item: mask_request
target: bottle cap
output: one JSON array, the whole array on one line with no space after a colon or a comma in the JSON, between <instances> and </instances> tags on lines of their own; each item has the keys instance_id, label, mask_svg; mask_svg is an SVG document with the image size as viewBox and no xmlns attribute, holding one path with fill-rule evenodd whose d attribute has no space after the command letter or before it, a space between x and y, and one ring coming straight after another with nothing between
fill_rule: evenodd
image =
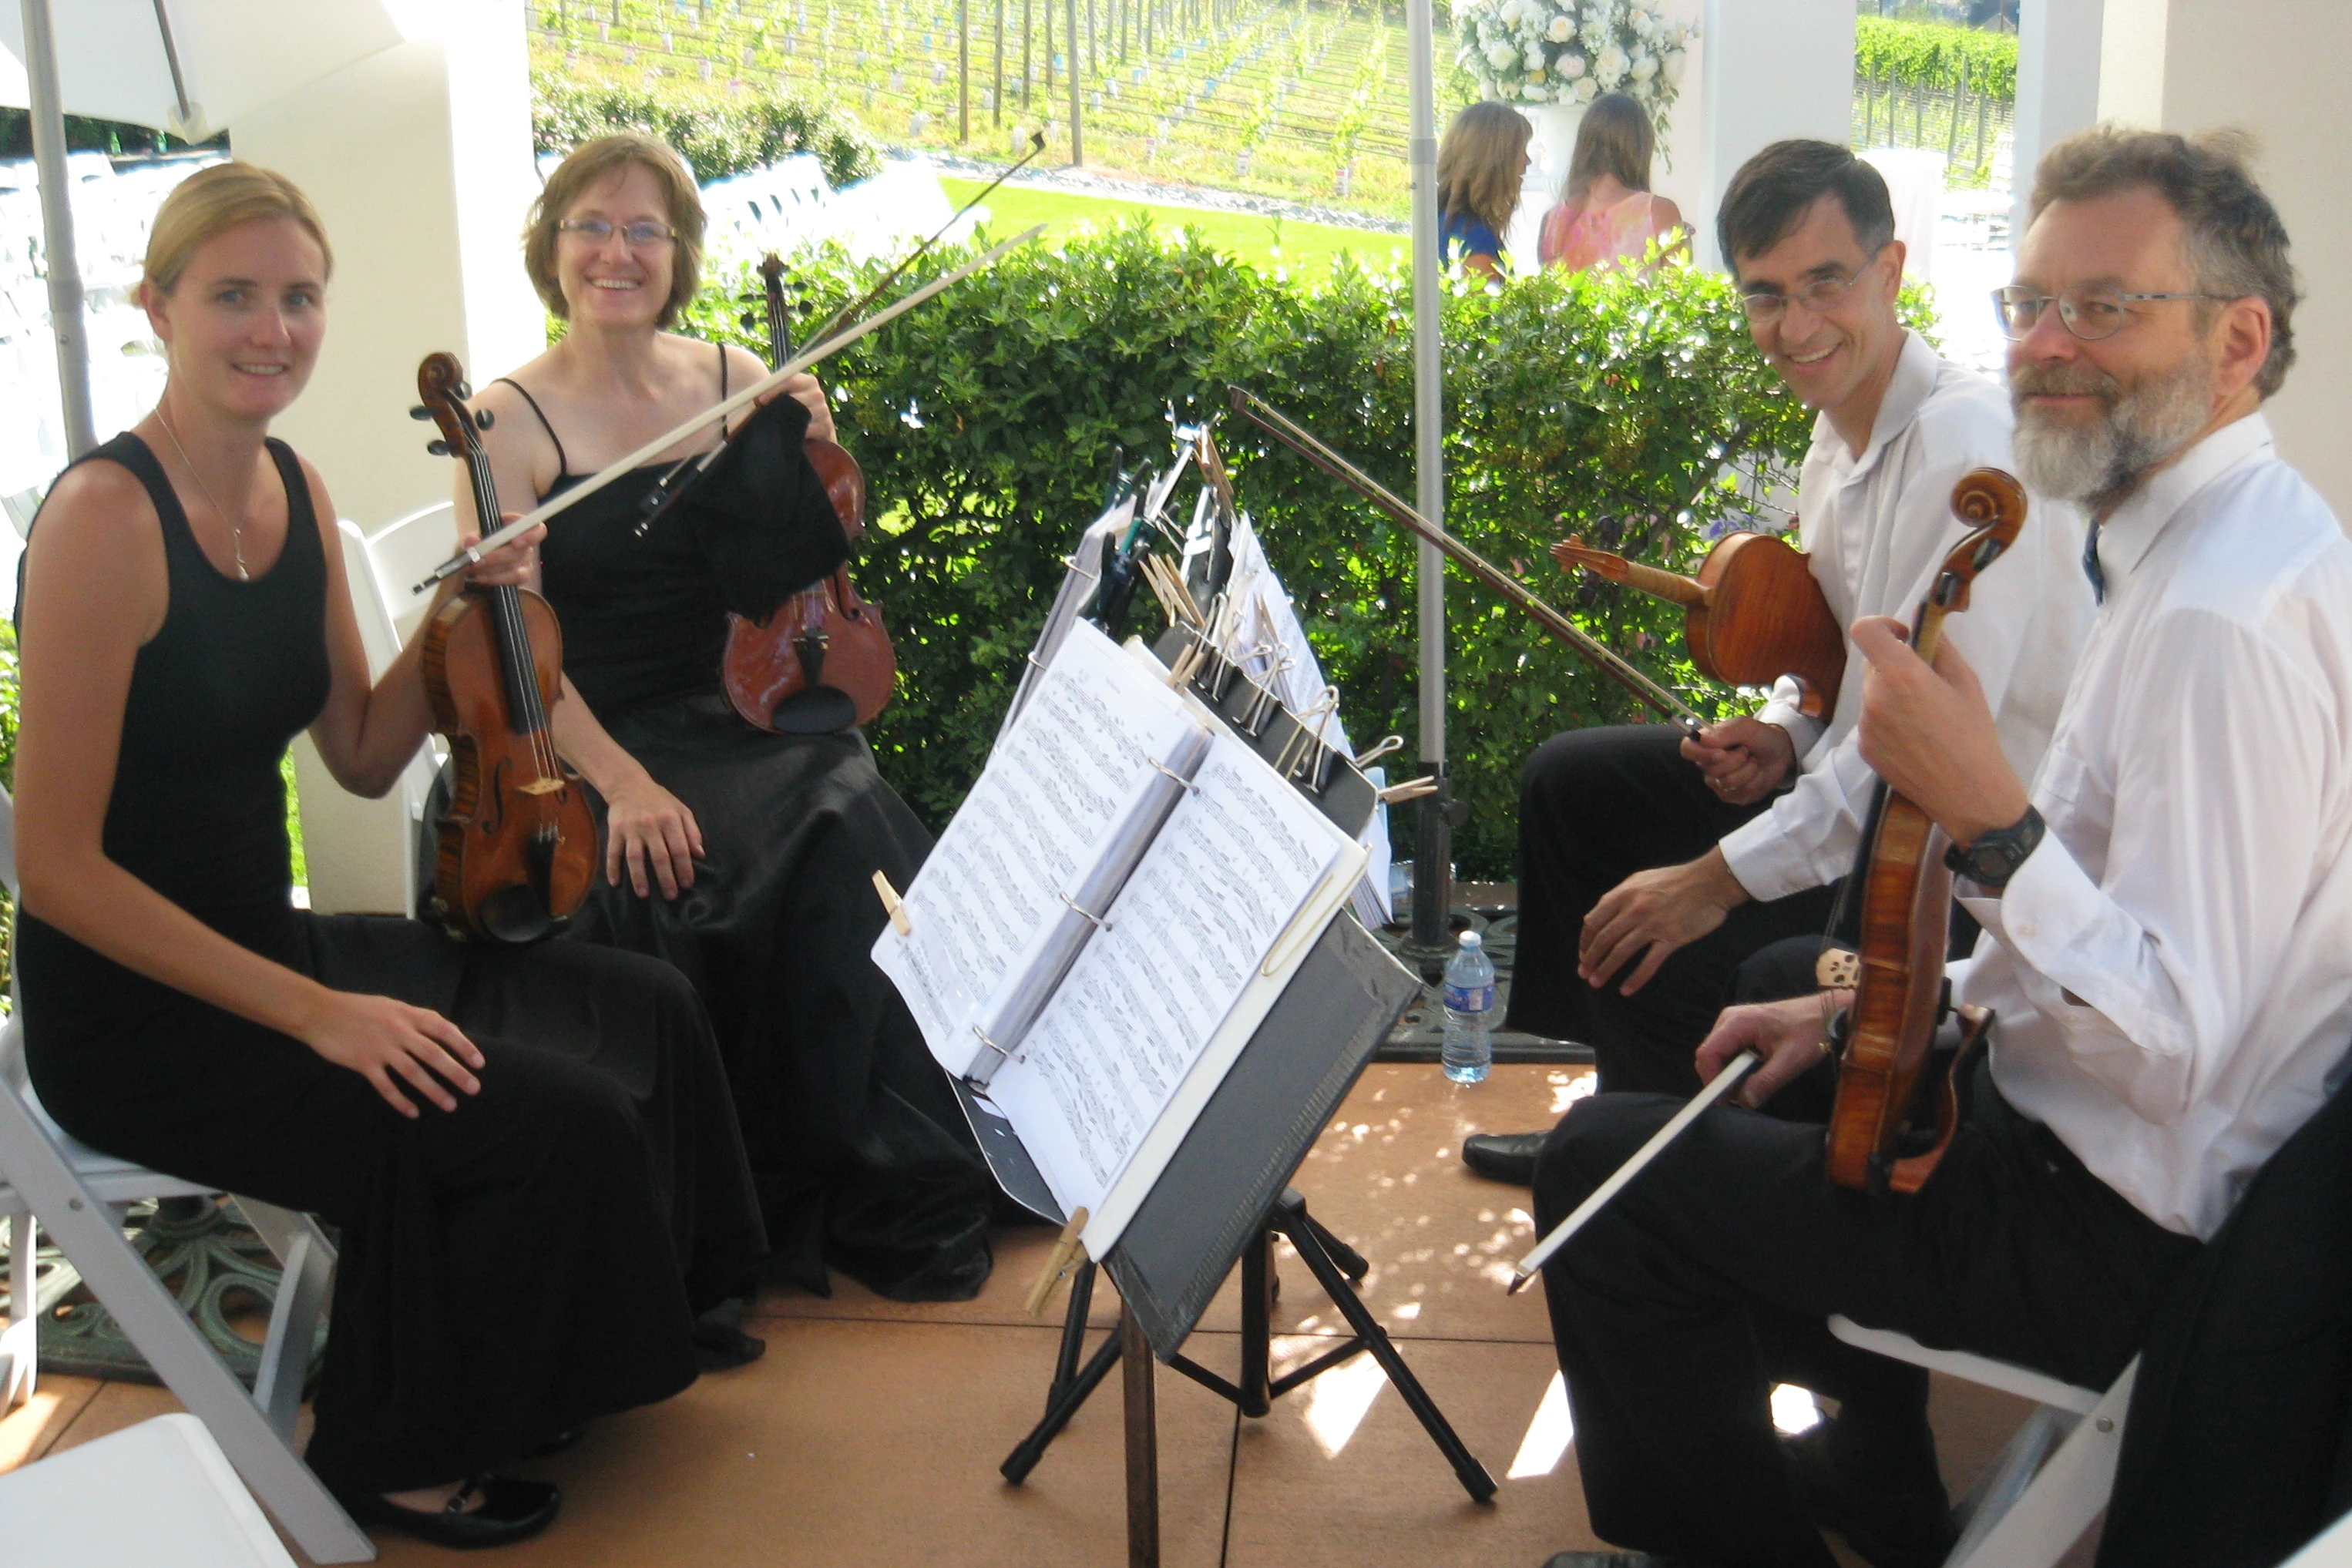
<instances>
[{"instance_id":1,"label":"bottle cap","mask_svg":"<svg viewBox=\"0 0 2352 1568\"><path fill-rule=\"evenodd\" d=\"M1479 932L1473 930L1465 930L1459 934L1458 940L1459 946L1465 949L1476 949L1483 947L1483 940Z\"/></svg>"}]
</instances>

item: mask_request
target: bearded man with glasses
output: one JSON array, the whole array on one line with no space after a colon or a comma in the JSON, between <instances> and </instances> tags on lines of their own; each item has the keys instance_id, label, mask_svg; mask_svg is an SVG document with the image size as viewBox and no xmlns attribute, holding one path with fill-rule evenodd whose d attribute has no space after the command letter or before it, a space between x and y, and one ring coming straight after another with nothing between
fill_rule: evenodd
<instances>
[{"instance_id":1,"label":"bearded man with glasses","mask_svg":"<svg viewBox=\"0 0 2352 1568\"><path fill-rule=\"evenodd\" d=\"M1949 638L1925 664L1891 617L1861 622L1863 758L1950 835L1959 897L1985 928L1972 957L1950 967L1953 999L1993 1010L1991 1055L1971 1073L1961 1123L1935 1174L1910 1197L1831 1187L1820 1129L1751 1110L1822 1061L1824 998L1730 1008L1697 1051L1707 1076L1748 1049L1764 1055L1736 1104L1712 1107L1554 1258L1544 1275L1594 1531L1637 1552L1564 1552L1549 1568L1831 1568L1823 1522L1878 1568L1939 1562L1948 1541L1922 1369L1869 1355L1830 1336L1830 1313L2099 1388L2147 1347L2125 1431L2124 1476L2150 1429L2218 1427L2246 1470L2326 1478L2336 1458L2341 1390L2274 1387L2266 1409L2183 1404L2179 1385L2225 1386L2278 1370L2272 1348L2312 1337L2315 1306L2281 1283L2340 1276L2339 1259L2299 1266L2338 1205L2347 1116L2334 1105L2300 1137L2329 1093L2352 1020L2352 548L2326 503L2275 455L2262 406L2289 369L2296 289L2284 229L2232 141L2098 128L2053 147L2040 167L2015 286L2002 291L2021 469L2032 488L2084 507L2102 601L2038 772L2013 768L1980 678ZM2275 1562L2326 1516L2273 1520L2265 1541L2197 1539L2197 1506L2145 1485L2117 1488L2101 1548L2102 1567ZM1541 1155L1535 1187L1539 1228L1570 1212L1678 1109L1668 1096L1601 1093L1571 1111ZM1835 1420L1794 1441L1776 1437L1768 1395L1783 1377L1838 1399ZM2226 1298L2261 1323L2262 1344L2186 1340L2171 1326ZM2183 1343L2223 1352L2184 1378ZM2246 1268L2250 1235L2268 1238L2267 1266ZM2177 1490L2231 1484L2209 1469Z\"/></svg>"},{"instance_id":2,"label":"bearded man with glasses","mask_svg":"<svg viewBox=\"0 0 2352 1568\"><path fill-rule=\"evenodd\" d=\"M1657 724L1589 729L1554 737L1525 768L1520 814L1519 963L1509 1000L1508 1027L1593 1048L1601 1089L1696 1093L1692 1049L1735 992L1740 965L1771 943L1825 932L1837 883L1853 865L1874 782L1853 737L1864 661L1851 656L1828 724L1805 716L1797 683L1783 681L1759 713L1722 721L1691 740ZM1757 349L1817 419L1797 498L1811 571L1840 626L1866 615L1909 615L1966 529L1948 507L1954 482L1974 467L2010 465L2011 407L1996 383L1944 360L1896 316L1905 256L1883 178L1843 146L1788 140L1749 159L1727 187L1717 221ZM2091 591L2074 564L2081 533L2070 507L2036 505L2016 546L1990 569L1952 632L1985 683L2011 764L2029 773L2040 758L2092 612ZM1472 1171L1526 1185L1545 1134L1474 1134L1463 1153Z\"/></svg>"}]
</instances>

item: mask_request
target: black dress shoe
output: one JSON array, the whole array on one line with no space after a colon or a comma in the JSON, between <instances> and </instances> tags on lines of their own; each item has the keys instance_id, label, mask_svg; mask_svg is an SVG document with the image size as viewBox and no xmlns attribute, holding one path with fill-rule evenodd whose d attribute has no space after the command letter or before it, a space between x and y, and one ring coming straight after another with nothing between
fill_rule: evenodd
<instances>
[{"instance_id":1,"label":"black dress shoe","mask_svg":"<svg viewBox=\"0 0 2352 1568\"><path fill-rule=\"evenodd\" d=\"M377 1492L339 1496L349 1515L361 1525L393 1530L443 1547L461 1550L502 1546L524 1541L544 1531L560 1511L561 1493L552 1483L498 1476L484 1476L468 1479L441 1510L429 1512L397 1505ZM479 1506L467 1507L478 1495Z\"/></svg>"},{"instance_id":2,"label":"black dress shoe","mask_svg":"<svg viewBox=\"0 0 2352 1568\"><path fill-rule=\"evenodd\" d=\"M1511 1134L1478 1134L1465 1137L1462 1148L1462 1162L1472 1172L1493 1180L1521 1186L1532 1186L1538 1155L1549 1134L1545 1131Z\"/></svg>"},{"instance_id":3,"label":"black dress shoe","mask_svg":"<svg viewBox=\"0 0 2352 1568\"><path fill-rule=\"evenodd\" d=\"M1958 1537L1941 1481L1913 1490L1887 1490L1862 1486L1846 1479L1835 1467L1828 1447L1832 1422L1824 1421L1799 1435L1780 1439L1793 1463L1805 1505L1816 1523L1838 1532L1857 1553L1876 1568L1939 1568Z\"/></svg>"}]
</instances>

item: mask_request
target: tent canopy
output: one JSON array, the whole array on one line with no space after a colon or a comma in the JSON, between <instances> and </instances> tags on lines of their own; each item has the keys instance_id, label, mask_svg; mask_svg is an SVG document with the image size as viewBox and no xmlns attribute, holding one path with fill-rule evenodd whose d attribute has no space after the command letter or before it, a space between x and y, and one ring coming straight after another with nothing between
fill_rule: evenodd
<instances>
[{"instance_id":1,"label":"tent canopy","mask_svg":"<svg viewBox=\"0 0 2352 1568\"><path fill-rule=\"evenodd\" d=\"M159 128L191 141L205 140L255 110L345 66L405 40L404 15L415 7L403 0L71 0L52 8L62 112ZM0 0L0 106L31 108L22 8L15 0Z\"/></svg>"}]
</instances>

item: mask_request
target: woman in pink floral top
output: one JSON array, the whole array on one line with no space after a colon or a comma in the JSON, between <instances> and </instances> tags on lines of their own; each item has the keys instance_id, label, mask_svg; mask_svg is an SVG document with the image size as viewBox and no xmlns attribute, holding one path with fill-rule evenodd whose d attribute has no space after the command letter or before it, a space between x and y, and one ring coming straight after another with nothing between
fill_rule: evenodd
<instances>
[{"instance_id":1,"label":"woman in pink floral top","mask_svg":"<svg viewBox=\"0 0 2352 1568\"><path fill-rule=\"evenodd\" d=\"M1654 238L1662 242L1661 256L1687 253L1687 232L1676 204L1648 190L1655 135L1644 111L1631 96L1614 92L1594 99L1580 123L1561 201L1545 215L1538 251L1542 265L1580 270L1612 262L1641 262Z\"/></svg>"}]
</instances>

